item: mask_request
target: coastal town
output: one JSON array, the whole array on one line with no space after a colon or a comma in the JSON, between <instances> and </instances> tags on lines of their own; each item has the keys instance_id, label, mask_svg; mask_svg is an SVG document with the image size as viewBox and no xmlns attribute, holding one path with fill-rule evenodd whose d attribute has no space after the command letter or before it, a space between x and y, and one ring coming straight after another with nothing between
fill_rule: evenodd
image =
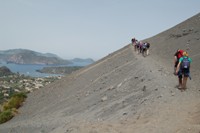
<instances>
[{"instance_id":1,"label":"coastal town","mask_svg":"<svg viewBox=\"0 0 200 133\"><path fill-rule=\"evenodd\" d=\"M13 94L22 92L29 93L34 91L38 89L40 89L49 84L57 80L61 79L61 76L47 77L42 77L44 78L38 77L33 77L22 75L24 74L14 73L10 72L10 71L8 68L4 67L2 68L2 66L0 70L1 70L0 75L1 73L0 80L0 104L1 104L9 99Z\"/></svg>"}]
</instances>

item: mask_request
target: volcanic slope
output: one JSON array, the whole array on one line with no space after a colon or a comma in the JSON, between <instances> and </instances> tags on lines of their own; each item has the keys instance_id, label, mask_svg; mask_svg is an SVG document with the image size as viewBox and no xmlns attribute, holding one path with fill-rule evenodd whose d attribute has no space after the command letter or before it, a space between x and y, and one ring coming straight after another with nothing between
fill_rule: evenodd
<instances>
[{"instance_id":1,"label":"volcanic slope","mask_svg":"<svg viewBox=\"0 0 200 133\"><path fill-rule=\"evenodd\" d=\"M199 72L200 56L198 52L200 49L199 41L200 37L200 13L178 25L147 40L151 43L151 48L150 55L146 57L136 53L130 44L85 68L81 69L62 79L42 89L29 94L24 106L19 111L20 113L10 121L4 124L0 125L0 132L3 133L76 133L163 133L200 133L200 103ZM173 55L177 48L185 48L186 45L193 60L192 73L192 80L188 80L188 89L183 92L174 87L177 85L177 77L173 75ZM189 46L187 43L189 40Z\"/></svg>"}]
</instances>

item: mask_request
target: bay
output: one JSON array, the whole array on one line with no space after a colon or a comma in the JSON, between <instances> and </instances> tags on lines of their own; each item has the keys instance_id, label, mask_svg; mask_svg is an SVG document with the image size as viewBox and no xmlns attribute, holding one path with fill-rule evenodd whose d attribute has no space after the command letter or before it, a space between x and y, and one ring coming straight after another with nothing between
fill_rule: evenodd
<instances>
[{"instance_id":1,"label":"bay","mask_svg":"<svg viewBox=\"0 0 200 133\"><path fill-rule=\"evenodd\" d=\"M59 74L54 74L42 73L35 71L38 70L39 70L45 67L57 67L72 66L85 66L90 64L84 63L77 63L79 62L68 65L46 65L30 64L22 64L6 63L1 63L0 66L5 66L9 68L12 72L27 75L25 76L38 77L42 77L57 76L63 76Z\"/></svg>"}]
</instances>

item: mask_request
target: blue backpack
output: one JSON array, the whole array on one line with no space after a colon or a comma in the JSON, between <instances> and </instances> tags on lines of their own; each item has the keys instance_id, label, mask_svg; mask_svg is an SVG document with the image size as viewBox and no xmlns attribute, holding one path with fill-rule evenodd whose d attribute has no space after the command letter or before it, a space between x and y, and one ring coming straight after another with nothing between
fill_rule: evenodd
<instances>
[{"instance_id":1,"label":"blue backpack","mask_svg":"<svg viewBox=\"0 0 200 133\"><path fill-rule=\"evenodd\" d=\"M189 57L185 58L184 59L184 56L181 64L181 68L184 69L189 69L190 65L190 62L188 58Z\"/></svg>"}]
</instances>

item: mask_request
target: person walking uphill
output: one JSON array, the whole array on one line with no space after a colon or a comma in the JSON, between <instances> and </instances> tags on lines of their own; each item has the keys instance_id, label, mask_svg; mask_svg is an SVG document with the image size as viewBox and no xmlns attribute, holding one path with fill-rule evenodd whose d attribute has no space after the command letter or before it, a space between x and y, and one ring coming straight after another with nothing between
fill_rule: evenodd
<instances>
[{"instance_id":1,"label":"person walking uphill","mask_svg":"<svg viewBox=\"0 0 200 133\"><path fill-rule=\"evenodd\" d=\"M179 60L183 55L183 53L184 51L180 49L178 49L174 55L174 74L175 72L179 62Z\"/></svg>"},{"instance_id":2,"label":"person walking uphill","mask_svg":"<svg viewBox=\"0 0 200 133\"><path fill-rule=\"evenodd\" d=\"M187 80L190 75L190 71L191 65L190 65L192 61L191 58L188 57L188 53L187 52L183 52L183 58L182 56L179 60L179 62L176 69L176 74L179 74L180 77L181 75L183 79L182 80L181 88L179 89L183 90L186 90L186 86Z\"/></svg>"},{"instance_id":3,"label":"person walking uphill","mask_svg":"<svg viewBox=\"0 0 200 133\"><path fill-rule=\"evenodd\" d=\"M136 50L136 41L138 41L134 38L131 39L131 44L133 45L135 52Z\"/></svg>"},{"instance_id":4,"label":"person walking uphill","mask_svg":"<svg viewBox=\"0 0 200 133\"><path fill-rule=\"evenodd\" d=\"M147 52L146 50L147 54L148 56L149 54L149 52L150 44L151 43L147 42Z\"/></svg>"},{"instance_id":5,"label":"person walking uphill","mask_svg":"<svg viewBox=\"0 0 200 133\"><path fill-rule=\"evenodd\" d=\"M178 83L178 88L181 88L182 84L182 75L178 73L179 74L176 74L176 70L179 62L179 60L183 55L183 53L184 51L180 49L178 49L174 55L174 75L177 75L178 77L178 81L179 85Z\"/></svg>"}]
</instances>

